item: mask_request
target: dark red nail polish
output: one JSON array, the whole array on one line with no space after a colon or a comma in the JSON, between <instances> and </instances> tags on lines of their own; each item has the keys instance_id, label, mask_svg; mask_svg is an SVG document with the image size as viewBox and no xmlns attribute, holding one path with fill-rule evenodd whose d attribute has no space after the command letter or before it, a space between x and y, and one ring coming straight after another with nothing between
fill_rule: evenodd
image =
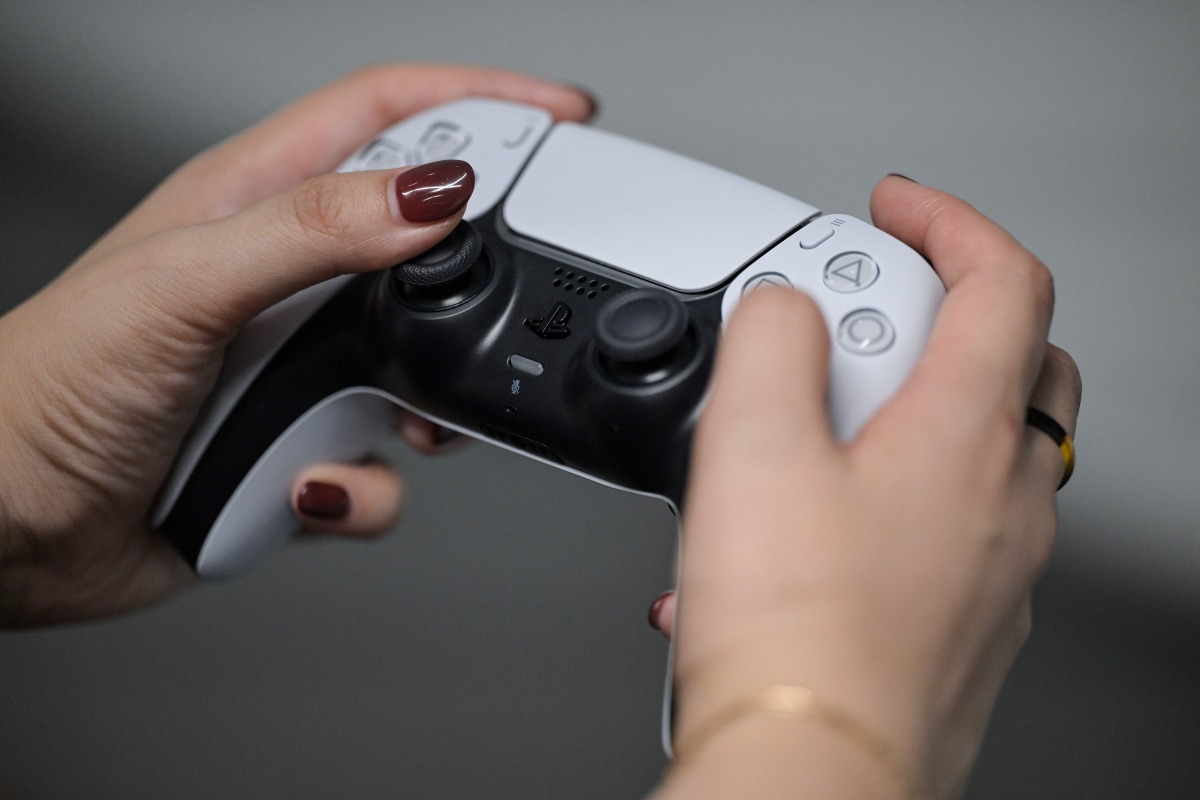
<instances>
[{"instance_id":1,"label":"dark red nail polish","mask_svg":"<svg viewBox=\"0 0 1200 800\"><path fill-rule=\"evenodd\" d=\"M466 205L474 189L475 179L473 169L467 162L459 160L442 160L414 167L400 174L397 180L396 193L400 212L404 219L413 222L430 222L443 219L453 214Z\"/></svg>"},{"instance_id":2,"label":"dark red nail polish","mask_svg":"<svg viewBox=\"0 0 1200 800\"><path fill-rule=\"evenodd\" d=\"M297 497L297 507L301 514L317 519L334 520L346 517L350 510L350 496L344 488L338 485L315 481L309 481L302 486Z\"/></svg>"},{"instance_id":3,"label":"dark red nail polish","mask_svg":"<svg viewBox=\"0 0 1200 800\"><path fill-rule=\"evenodd\" d=\"M888 173L888 177L895 177L903 179L915 183L919 183L905 175L898 173L892 172L894 173Z\"/></svg>"},{"instance_id":4,"label":"dark red nail polish","mask_svg":"<svg viewBox=\"0 0 1200 800\"><path fill-rule=\"evenodd\" d=\"M648 613L648 622L653 629L661 631L661 629L657 623L659 614L663 606L670 596L675 593L672 591L666 591L657 597L650 606Z\"/></svg>"}]
</instances>

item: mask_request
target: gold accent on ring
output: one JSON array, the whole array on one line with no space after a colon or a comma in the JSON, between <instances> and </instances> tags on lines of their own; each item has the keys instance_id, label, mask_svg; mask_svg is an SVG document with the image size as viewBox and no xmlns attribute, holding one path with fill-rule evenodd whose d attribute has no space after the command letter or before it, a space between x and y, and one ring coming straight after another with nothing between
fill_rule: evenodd
<instances>
[{"instance_id":1,"label":"gold accent on ring","mask_svg":"<svg viewBox=\"0 0 1200 800\"><path fill-rule=\"evenodd\" d=\"M1059 444L1064 463L1064 471L1063 476L1057 489L1061 489L1071 477L1073 473L1075 465L1075 450L1073 442L1069 434L1064 437L1063 442Z\"/></svg>"},{"instance_id":2,"label":"gold accent on ring","mask_svg":"<svg viewBox=\"0 0 1200 800\"><path fill-rule=\"evenodd\" d=\"M1075 466L1075 449L1072 438L1061 425L1046 413L1032 407L1027 407L1026 423L1049 436L1059 448L1064 464L1063 474L1056 491L1061 490L1072 476Z\"/></svg>"}]
</instances>

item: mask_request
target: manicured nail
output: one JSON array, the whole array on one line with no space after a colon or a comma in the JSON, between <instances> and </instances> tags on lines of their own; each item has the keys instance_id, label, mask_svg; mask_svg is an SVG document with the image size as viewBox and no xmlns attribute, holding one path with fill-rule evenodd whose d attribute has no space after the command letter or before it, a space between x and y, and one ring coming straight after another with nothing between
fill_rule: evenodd
<instances>
[{"instance_id":1,"label":"manicured nail","mask_svg":"<svg viewBox=\"0 0 1200 800\"><path fill-rule=\"evenodd\" d=\"M296 505L301 513L312 518L324 520L335 520L345 518L350 510L350 496L344 488L338 485L315 481L309 481L302 486L298 494Z\"/></svg>"},{"instance_id":2,"label":"manicured nail","mask_svg":"<svg viewBox=\"0 0 1200 800\"><path fill-rule=\"evenodd\" d=\"M648 621L651 627L656 630L662 632L662 628L658 625L658 618L664 605L667 601L674 593L673 591L666 591L657 597L650 606L648 613Z\"/></svg>"},{"instance_id":3,"label":"manicured nail","mask_svg":"<svg viewBox=\"0 0 1200 800\"><path fill-rule=\"evenodd\" d=\"M404 219L411 222L430 222L443 219L453 214L466 205L474 189L475 179L473 169L467 162L459 160L442 160L414 167L400 174L397 179L396 194L400 212Z\"/></svg>"},{"instance_id":4,"label":"manicured nail","mask_svg":"<svg viewBox=\"0 0 1200 800\"><path fill-rule=\"evenodd\" d=\"M919 183L903 174L892 172L894 173L888 173L888 177L897 177L915 183Z\"/></svg>"}]
</instances>

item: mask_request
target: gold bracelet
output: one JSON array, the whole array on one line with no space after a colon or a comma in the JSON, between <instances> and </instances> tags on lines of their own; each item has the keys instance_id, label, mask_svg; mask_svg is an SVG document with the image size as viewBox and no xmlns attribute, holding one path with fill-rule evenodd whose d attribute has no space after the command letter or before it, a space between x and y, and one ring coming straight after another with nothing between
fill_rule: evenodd
<instances>
[{"instance_id":1,"label":"gold bracelet","mask_svg":"<svg viewBox=\"0 0 1200 800\"><path fill-rule=\"evenodd\" d=\"M879 763L893 780L902 785L906 800L926 800L927 796L922 792L917 774L898 752L870 727L843 709L820 700L812 691L804 687L785 685L773 685L759 693L733 702L705 720L674 747L676 765L680 766L688 760L712 738L728 726L746 716L762 714L781 720L811 720L820 723L844 736Z\"/></svg>"}]
</instances>

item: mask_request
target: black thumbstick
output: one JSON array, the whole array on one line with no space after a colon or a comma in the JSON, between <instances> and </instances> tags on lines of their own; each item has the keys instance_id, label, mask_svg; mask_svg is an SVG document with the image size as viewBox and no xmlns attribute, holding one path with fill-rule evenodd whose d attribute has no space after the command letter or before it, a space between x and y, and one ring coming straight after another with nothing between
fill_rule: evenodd
<instances>
[{"instance_id":1,"label":"black thumbstick","mask_svg":"<svg viewBox=\"0 0 1200 800\"><path fill-rule=\"evenodd\" d=\"M449 282L466 273L479 257L482 249L482 237L468 221L462 220L448 236L428 251L393 268L393 280L412 286L433 286Z\"/></svg>"},{"instance_id":2,"label":"black thumbstick","mask_svg":"<svg viewBox=\"0 0 1200 800\"><path fill-rule=\"evenodd\" d=\"M599 313L595 325L595 344L606 366L624 378L639 376L644 380L659 373L680 354L682 344L688 340L689 318L684 304L675 296L662 290L647 289L625 291L607 303Z\"/></svg>"},{"instance_id":3,"label":"black thumbstick","mask_svg":"<svg viewBox=\"0 0 1200 800\"><path fill-rule=\"evenodd\" d=\"M491 271L481 235L471 224L463 219L448 236L425 253L393 267L390 273L393 293L408 305L419 310L432 312L446 310L461 305L477 295L487 285Z\"/></svg>"}]
</instances>

